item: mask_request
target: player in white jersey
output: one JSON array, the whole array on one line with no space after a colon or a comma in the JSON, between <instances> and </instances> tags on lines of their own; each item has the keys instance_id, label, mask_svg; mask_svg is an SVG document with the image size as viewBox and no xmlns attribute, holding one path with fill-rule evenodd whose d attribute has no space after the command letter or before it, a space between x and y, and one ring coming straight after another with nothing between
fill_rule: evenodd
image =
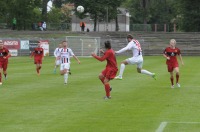
<instances>
[{"instance_id":1,"label":"player in white jersey","mask_svg":"<svg viewBox=\"0 0 200 132\"><path fill-rule=\"evenodd\" d=\"M142 69L143 63L143 59L141 46L138 40L133 39L133 36L131 35L129 35L127 36L128 44L127 46L123 48L118 51L115 51L116 55L117 54L124 52L128 50L132 50L133 56L133 57L127 59L121 62L120 70L119 75L114 78L117 79L122 80L124 69L125 71L125 65L132 65L136 64L137 66L137 72L140 73L148 75L152 77L156 80L156 77L155 73L152 73L146 70Z\"/></svg>"},{"instance_id":2,"label":"player in white jersey","mask_svg":"<svg viewBox=\"0 0 200 132\"><path fill-rule=\"evenodd\" d=\"M70 67L70 56L73 56L78 63L79 65L80 63L79 59L78 59L70 48L68 48L67 41L63 41L62 43L63 47L60 52L60 56L59 54L61 62L60 69L60 74L63 75L64 75L64 83L66 86L68 79L68 75Z\"/></svg>"},{"instance_id":3,"label":"player in white jersey","mask_svg":"<svg viewBox=\"0 0 200 132\"><path fill-rule=\"evenodd\" d=\"M60 51L62 48L62 43L60 43L56 49L54 51L55 60L54 73L56 73L56 70L57 68L61 63L59 55L60 55Z\"/></svg>"}]
</instances>

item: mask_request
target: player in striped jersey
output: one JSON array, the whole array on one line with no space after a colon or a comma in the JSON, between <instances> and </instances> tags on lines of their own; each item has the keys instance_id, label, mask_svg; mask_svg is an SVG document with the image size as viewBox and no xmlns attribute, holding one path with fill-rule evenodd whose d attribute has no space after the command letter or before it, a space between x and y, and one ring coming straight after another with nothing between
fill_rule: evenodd
<instances>
[{"instance_id":1,"label":"player in striped jersey","mask_svg":"<svg viewBox=\"0 0 200 132\"><path fill-rule=\"evenodd\" d=\"M60 43L56 49L54 51L55 60L54 73L56 73L56 71L57 67L61 64L60 57L59 58L60 51L62 48L62 43Z\"/></svg>"},{"instance_id":2,"label":"player in striped jersey","mask_svg":"<svg viewBox=\"0 0 200 132\"><path fill-rule=\"evenodd\" d=\"M146 70L142 69L143 63L143 59L141 46L138 40L133 39L133 36L129 34L128 36L127 34L127 39L129 43L128 44L127 46L123 48L118 51L115 51L116 55L117 54L124 52L128 50L132 50L133 56L133 57L127 59L121 62L120 71L118 76L114 78L117 79L122 80L123 73L125 69L125 65L132 65L136 64L137 65L137 69L138 73L140 73L148 75L154 78L155 80L156 78L155 73L152 73Z\"/></svg>"},{"instance_id":3,"label":"player in striped jersey","mask_svg":"<svg viewBox=\"0 0 200 132\"><path fill-rule=\"evenodd\" d=\"M64 75L64 83L66 86L68 79L68 75L70 67L70 57L73 56L78 63L79 65L80 63L79 59L78 59L70 48L68 48L67 41L63 41L62 44L63 48L60 50L60 54L59 55L61 63L60 68L60 74L63 75Z\"/></svg>"}]
</instances>

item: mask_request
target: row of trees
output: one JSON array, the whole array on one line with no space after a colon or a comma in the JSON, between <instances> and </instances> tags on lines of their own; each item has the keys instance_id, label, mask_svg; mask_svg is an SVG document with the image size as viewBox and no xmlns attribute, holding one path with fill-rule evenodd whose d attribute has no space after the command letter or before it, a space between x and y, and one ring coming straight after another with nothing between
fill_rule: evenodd
<instances>
[{"instance_id":1,"label":"row of trees","mask_svg":"<svg viewBox=\"0 0 200 132\"><path fill-rule=\"evenodd\" d=\"M81 5L85 7L85 12L80 14L80 13L75 12L78 17L83 18L87 16L89 12L91 18L94 19L94 30L96 29L96 25L97 21L109 21L115 19L116 21L116 31L118 30L118 26L117 15L119 13L117 9L118 7L122 7L127 8L131 16L130 19L132 24L171 24L176 23L178 26L178 30L183 31L190 31L195 32L200 31L200 7L199 9L200 1L198 0L165 0L125 0L127 1L121 0L94 0L96 1L90 0L53 0L53 7L51 11L47 13L47 4L50 0L0 0L0 23L4 23L11 24L12 18L17 18L17 27L20 31L21 29L25 30L31 27L30 25L37 22L42 21L46 21L49 23L61 23L63 22L70 23L71 11L70 7L63 5L69 3L74 3L75 7Z\"/></svg>"}]
</instances>

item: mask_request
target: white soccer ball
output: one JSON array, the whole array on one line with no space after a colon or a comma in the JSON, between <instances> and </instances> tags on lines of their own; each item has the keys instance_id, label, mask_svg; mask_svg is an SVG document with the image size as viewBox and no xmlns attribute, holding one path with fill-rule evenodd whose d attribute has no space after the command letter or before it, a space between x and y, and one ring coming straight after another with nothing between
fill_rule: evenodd
<instances>
[{"instance_id":1,"label":"white soccer ball","mask_svg":"<svg viewBox=\"0 0 200 132\"><path fill-rule=\"evenodd\" d=\"M78 6L77 8L77 12L81 13L84 12L84 7L82 6Z\"/></svg>"}]
</instances>

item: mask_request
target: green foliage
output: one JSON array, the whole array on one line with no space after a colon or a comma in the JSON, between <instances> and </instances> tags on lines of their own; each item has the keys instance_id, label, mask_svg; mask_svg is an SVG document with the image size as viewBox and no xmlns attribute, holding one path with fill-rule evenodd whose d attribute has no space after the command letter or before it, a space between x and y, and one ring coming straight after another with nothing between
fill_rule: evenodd
<instances>
[{"instance_id":1,"label":"green foliage","mask_svg":"<svg viewBox=\"0 0 200 132\"><path fill-rule=\"evenodd\" d=\"M8 19L8 24L11 25L13 17L14 19L14 16L17 20L17 29L19 30L23 29L24 30L28 28L31 28L31 23L36 22L34 21L38 19L36 18L32 17L36 15L34 11L33 10L42 3L41 2L40 0L25 0L27 1L21 0L10 0L9 2L8 0L6 4L8 8L7 7L8 16L7 21Z\"/></svg>"},{"instance_id":2,"label":"green foliage","mask_svg":"<svg viewBox=\"0 0 200 132\"><path fill-rule=\"evenodd\" d=\"M48 13L48 22L51 23L60 23L61 21L61 15L62 17L61 9L59 8L51 8L53 9L49 12Z\"/></svg>"},{"instance_id":3,"label":"green foliage","mask_svg":"<svg viewBox=\"0 0 200 132\"><path fill-rule=\"evenodd\" d=\"M61 8L61 7L63 3L62 1L64 0L54 0L53 3L54 4L56 8Z\"/></svg>"},{"instance_id":4,"label":"green foliage","mask_svg":"<svg viewBox=\"0 0 200 132\"><path fill-rule=\"evenodd\" d=\"M198 0L192 0L194 1L187 0L183 0L185 1L178 0L177 5L177 6L181 8L180 9L178 13L179 13L178 15L179 19L178 17L178 23L180 27L181 30L193 32L199 32L200 30L200 7L199 9L200 1Z\"/></svg>"},{"instance_id":5,"label":"green foliage","mask_svg":"<svg viewBox=\"0 0 200 132\"><path fill-rule=\"evenodd\" d=\"M190 31L196 32L200 31L200 7L199 9L200 1L198 0L175 0L125 0L127 1L119 0L98 0L94 1L88 0L54 0L53 2L56 9L48 15L47 10L47 2L50 0L0 0L0 23L7 23L8 27L12 25L12 20L15 16L17 20L17 30L25 30L31 28L30 24L40 21L45 21L49 22L53 21L57 22L61 21L62 22L70 22L70 16L68 10L60 15L60 11L58 10L62 8L62 4L70 2L75 4L75 8L76 7L81 4L85 9L84 13L75 13L82 19L88 16L87 12L94 21L94 30L96 30L96 25L98 21L108 21L115 19L116 21L117 12L117 8L123 4L123 7L128 9L131 16L130 20L131 24L169 24L173 25L175 22L178 26L178 31ZM53 14L57 14L56 19L57 20L53 20ZM106 16L108 11L108 17Z\"/></svg>"}]
</instances>

